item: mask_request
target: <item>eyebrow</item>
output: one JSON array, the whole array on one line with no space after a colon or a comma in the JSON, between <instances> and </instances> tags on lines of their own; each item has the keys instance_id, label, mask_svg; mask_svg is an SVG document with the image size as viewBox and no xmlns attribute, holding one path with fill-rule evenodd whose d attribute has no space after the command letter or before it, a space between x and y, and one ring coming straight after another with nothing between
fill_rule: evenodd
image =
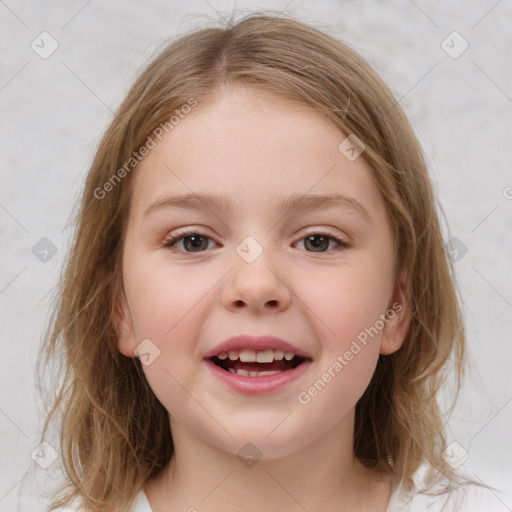
<instances>
[{"instance_id":1,"label":"eyebrow","mask_svg":"<svg viewBox=\"0 0 512 512\"><path fill-rule=\"evenodd\" d=\"M334 208L340 208L350 213L354 213L358 214L371 225L372 221L370 215L360 202L349 196L342 194L310 194L294 193L286 197L280 199L277 204L277 211L281 213L292 210L304 211L315 210L326 210ZM154 212L166 209L176 209L191 210L196 209L203 210L224 211L228 213L233 212L233 204L230 198L222 195L208 194L185 194L181 195L167 196L158 200L147 208L142 216L142 220Z\"/></svg>"}]
</instances>

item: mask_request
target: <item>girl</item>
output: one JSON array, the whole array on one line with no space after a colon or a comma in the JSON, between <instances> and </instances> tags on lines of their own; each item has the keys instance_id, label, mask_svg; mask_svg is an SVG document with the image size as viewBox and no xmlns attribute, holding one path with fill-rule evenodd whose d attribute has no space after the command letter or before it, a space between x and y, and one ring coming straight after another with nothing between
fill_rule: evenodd
<instances>
[{"instance_id":1,"label":"girl","mask_svg":"<svg viewBox=\"0 0 512 512\"><path fill-rule=\"evenodd\" d=\"M61 459L68 477L51 505L72 510L123 511L338 511L469 510L478 490L454 470L454 445L446 442L437 398L452 356L458 392L466 361L465 338L451 264L444 252L436 202L421 149L404 114L391 92L364 60L348 46L313 27L291 18L254 14L224 28L209 28L193 32L172 43L146 68L131 89L101 141L85 184L75 237L64 274L55 316L46 338L44 361L62 355L65 374L42 431L44 440L52 418L60 418Z\"/></svg>"}]
</instances>

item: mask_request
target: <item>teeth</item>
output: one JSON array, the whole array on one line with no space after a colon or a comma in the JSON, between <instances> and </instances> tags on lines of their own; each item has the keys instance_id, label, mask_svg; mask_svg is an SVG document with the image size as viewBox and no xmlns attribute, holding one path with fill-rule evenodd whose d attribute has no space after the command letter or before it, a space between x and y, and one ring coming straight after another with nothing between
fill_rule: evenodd
<instances>
[{"instance_id":1,"label":"teeth","mask_svg":"<svg viewBox=\"0 0 512 512\"><path fill-rule=\"evenodd\" d=\"M254 355L256 355L256 361L259 363L269 363L273 361L274 357L274 351L270 349L265 351L258 352Z\"/></svg>"},{"instance_id":2,"label":"teeth","mask_svg":"<svg viewBox=\"0 0 512 512\"><path fill-rule=\"evenodd\" d=\"M274 353L274 360L282 360L284 356L284 351L280 350L275 350Z\"/></svg>"},{"instance_id":3,"label":"teeth","mask_svg":"<svg viewBox=\"0 0 512 512\"><path fill-rule=\"evenodd\" d=\"M240 360L242 362L272 363L274 360L279 361L284 359L288 361L292 360L295 354L291 352L285 352L282 350L274 350L270 349L262 351L256 351L248 349L244 349L240 350L230 350L226 352L219 353L217 357L222 360L229 358L232 361Z\"/></svg>"},{"instance_id":4,"label":"teeth","mask_svg":"<svg viewBox=\"0 0 512 512\"><path fill-rule=\"evenodd\" d=\"M283 373L280 371L270 371L254 372L246 371L242 369L237 370L237 371L231 368L227 370L231 373L242 376L257 377L268 375L274 375L272 374Z\"/></svg>"},{"instance_id":5,"label":"teeth","mask_svg":"<svg viewBox=\"0 0 512 512\"><path fill-rule=\"evenodd\" d=\"M239 354L239 358L241 362L255 362L256 360L256 352L251 350L246 349L242 349Z\"/></svg>"}]
</instances>

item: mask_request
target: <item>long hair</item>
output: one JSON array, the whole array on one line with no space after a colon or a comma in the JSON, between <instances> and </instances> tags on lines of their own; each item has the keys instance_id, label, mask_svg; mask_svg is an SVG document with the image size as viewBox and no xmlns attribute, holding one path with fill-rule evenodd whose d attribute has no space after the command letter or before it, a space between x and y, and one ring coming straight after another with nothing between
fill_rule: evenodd
<instances>
[{"instance_id":1,"label":"long hair","mask_svg":"<svg viewBox=\"0 0 512 512\"><path fill-rule=\"evenodd\" d=\"M61 457L66 479L52 503L53 508L76 501L89 510L111 511L129 508L145 481L164 469L174 451L167 411L152 393L137 359L123 356L116 348L117 334L114 318L120 286L122 249L134 174L138 165L133 159L159 126L170 126L169 119L185 105L206 103L227 86L242 86L310 106L337 126L342 134L353 134L365 145L363 156L369 166L392 220L395 243L395 278L402 269L410 276L410 328L400 351L380 357L372 380L356 407L353 452L366 466L385 471L404 482L410 480L420 464L426 464L451 481L457 477L442 455L446 445L443 417L436 397L447 377L453 371L457 397L466 364L465 335L453 268L445 250L439 217L442 212L434 193L421 147L397 99L368 63L345 43L318 28L289 17L253 13L236 22L229 20L225 26L197 29L170 43L153 59L136 80L101 139L84 185L71 246L63 270L42 349L41 364L45 367L55 360L63 372L55 395L50 400L41 438L45 438L52 420L59 421Z\"/></svg>"}]
</instances>

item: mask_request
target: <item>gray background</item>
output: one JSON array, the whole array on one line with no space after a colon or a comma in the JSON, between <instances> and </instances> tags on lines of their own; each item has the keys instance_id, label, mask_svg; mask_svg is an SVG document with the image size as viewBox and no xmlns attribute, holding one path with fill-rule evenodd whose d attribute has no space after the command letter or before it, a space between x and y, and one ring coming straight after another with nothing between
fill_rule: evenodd
<instances>
[{"instance_id":1,"label":"gray background","mask_svg":"<svg viewBox=\"0 0 512 512\"><path fill-rule=\"evenodd\" d=\"M110 118L143 65L165 41L220 16L228 18L234 8L240 15L256 9L284 10L318 25L328 26L331 33L348 41L369 60L394 91L412 121L426 153L446 217L446 239L456 237L460 260L455 263L464 304L471 355L475 365L450 423L449 441L455 441L455 457L468 452L463 465L472 476L507 492L496 497L495 510L512 510L512 446L510 435L512 408L510 319L512 312L512 228L512 1L487 0L476 2L386 1L239 2L194 0L189 2L72 0L34 1L0 0L1 60L0 64L1 174L0 199L0 299L3 369L0 373L0 511L43 510L45 501L36 494L49 482L55 464L45 471L30 456L36 447L41 423L34 377L34 365L49 306L49 293L54 289L70 240L71 228L67 225L96 145ZM43 52L40 33L46 30L58 44L57 50L45 60L31 48L32 40ZM458 58L451 58L463 48L464 41L448 35L456 30L470 46ZM50 245L41 239L47 236L57 253L41 252ZM50 49L50 39L45 39L44 50Z\"/></svg>"}]
</instances>

